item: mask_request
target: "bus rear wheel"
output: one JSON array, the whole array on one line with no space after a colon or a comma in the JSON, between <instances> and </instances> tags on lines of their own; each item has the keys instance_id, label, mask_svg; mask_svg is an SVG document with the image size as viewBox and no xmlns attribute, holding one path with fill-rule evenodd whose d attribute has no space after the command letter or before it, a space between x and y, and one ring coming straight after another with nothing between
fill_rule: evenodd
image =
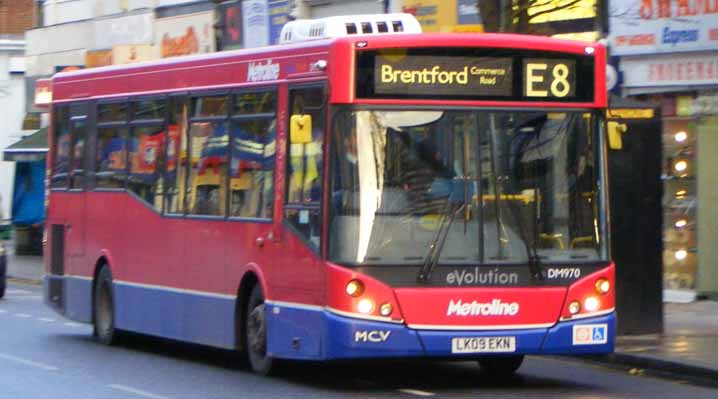
<instances>
[{"instance_id":1,"label":"bus rear wheel","mask_svg":"<svg viewBox=\"0 0 718 399\"><path fill-rule=\"evenodd\" d=\"M274 361L267 353L267 325L265 315L264 297L260 286L257 283L253 288L248 303L245 321L245 325L247 352L249 363L253 371L259 374L268 375L273 371Z\"/></svg>"},{"instance_id":2,"label":"bus rear wheel","mask_svg":"<svg viewBox=\"0 0 718 399\"><path fill-rule=\"evenodd\" d=\"M496 377L508 377L514 374L519 369L522 364L524 359L524 355L517 355L513 356L489 357L479 360L479 364L483 372Z\"/></svg>"},{"instance_id":3,"label":"bus rear wheel","mask_svg":"<svg viewBox=\"0 0 718 399\"><path fill-rule=\"evenodd\" d=\"M93 334L100 343L107 345L112 345L117 342L118 337L118 333L115 328L114 307L114 297L112 281L112 275L109 267L106 265L101 268L95 283L93 295L94 299L93 320Z\"/></svg>"}]
</instances>

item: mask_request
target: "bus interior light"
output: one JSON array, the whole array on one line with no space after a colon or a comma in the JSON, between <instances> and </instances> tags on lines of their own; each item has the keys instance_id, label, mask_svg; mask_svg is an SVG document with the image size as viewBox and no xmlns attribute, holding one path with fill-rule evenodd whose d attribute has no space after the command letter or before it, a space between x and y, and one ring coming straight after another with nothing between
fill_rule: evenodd
<instances>
[{"instance_id":1,"label":"bus interior light","mask_svg":"<svg viewBox=\"0 0 718 399\"><path fill-rule=\"evenodd\" d=\"M576 301L572 301L569 305L569 308L568 308L571 315L575 315L575 314L579 313L579 312L581 308L580 302Z\"/></svg>"},{"instance_id":2,"label":"bus interior light","mask_svg":"<svg viewBox=\"0 0 718 399\"><path fill-rule=\"evenodd\" d=\"M597 311L600 307L600 302L598 298L594 296L590 296L584 300L584 309L588 312L593 312Z\"/></svg>"},{"instance_id":3,"label":"bus interior light","mask_svg":"<svg viewBox=\"0 0 718 399\"><path fill-rule=\"evenodd\" d=\"M682 228L686 226L687 225L687 221L684 219L680 219L675 222L675 227L678 228Z\"/></svg>"},{"instance_id":4,"label":"bus interior light","mask_svg":"<svg viewBox=\"0 0 718 399\"><path fill-rule=\"evenodd\" d=\"M607 294L610 290L611 285L610 284L609 280L608 280L604 278L601 278L596 281L595 288L596 286L596 291L600 294Z\"/></svg>"},{"instance_id":5,"label":"bus interior light","mask_svg":"<svg viewBox=\"0 0 718 399\"><path fill-rule=\"evenodd\" d=\"M390 316L393 310L391 303L385 303L380 306L380 313L381 315L386 317Z\"/></svg>"},{"instance_id":6,"label":"bus interior light","mask_svg":"<svg viewBox=\"0 0 718 399\"><path fill-rule=\"evenodd\" d=\"M347 294L348 295L352 297L357 297L361 296L364 292L364 285L360 280L354 279L350 280L345 289L345 290Z\"/></svg>"},{"instance_id":7,"label":"bus interior light","mask_svg":"<svg viewBox=\"0 0 718 399\"><path fill-rule=\"evenodd\" d=\"M360 313L365 314L369 314L373 311L374 307L374 304L372 300L368 299L365 298L360 300L357 305L357 309Z\"/></svg>"}]
</instances>

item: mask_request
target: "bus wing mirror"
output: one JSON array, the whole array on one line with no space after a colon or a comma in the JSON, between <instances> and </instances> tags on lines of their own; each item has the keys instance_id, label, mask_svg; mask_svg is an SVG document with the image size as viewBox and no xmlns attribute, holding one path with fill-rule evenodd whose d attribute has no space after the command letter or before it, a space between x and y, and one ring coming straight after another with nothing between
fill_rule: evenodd
<instances>
[{"instance_id":1,"label":"bus wing mirror","mask_svg":"<svg viewBox=\"0 0 718 399\"><path fill-rule=\"evenodd\" d=\"M290 138L291 144L306 144L312 142L312 117L308 114L300 114L298 115L292 115L290 119Z\"/></svg>"},{"instance_id":2,"label":"bus wing mirror","mask_svg":"<svg viewBox=\"0 0 718 399\"><path fill-rule=\"evenodd\" d=\"M626 124L613 121L609 121L607 125L608 138L609 144L610 149L617 150L622 149L622 137L621 135L627 132L628 128Z\"/></svg>"}]
</instances>

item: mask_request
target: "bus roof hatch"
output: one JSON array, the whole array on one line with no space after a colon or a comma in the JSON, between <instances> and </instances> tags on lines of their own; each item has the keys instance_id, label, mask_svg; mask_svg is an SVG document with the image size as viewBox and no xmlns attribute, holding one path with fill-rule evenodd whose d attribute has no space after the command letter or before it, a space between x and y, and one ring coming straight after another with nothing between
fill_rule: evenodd
<instances>
[{"instance_id":1,"label":"bus roof hatch","mask_svg":"<svg viewBox=\"0 0 718 399\"><path fill-rule=\"evenodd\" d=\"M358 35L379 34L414 33L422 33L421 25L413 15L404 13L395 13L391 14L378 14L337 16L311 20L298 20L287 23L283 28L280 35L280 43L293 43L321 39Z\"/></svg>"}]
</instances>

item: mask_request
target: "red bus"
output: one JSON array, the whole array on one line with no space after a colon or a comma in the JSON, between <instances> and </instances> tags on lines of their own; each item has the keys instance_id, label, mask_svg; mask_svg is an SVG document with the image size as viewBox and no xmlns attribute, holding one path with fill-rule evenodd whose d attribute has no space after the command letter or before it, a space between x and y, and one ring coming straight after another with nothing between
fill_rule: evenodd
<instances>
[{"instance_id":1,"label":"red bus","mask_svg":"<svg viewBox=\"0 0 718 399\"><path fill-rule=\"evenodd\" d=\"M525 354L595 354L612 352L615 332L614 269L608 250L605 133L605 50L601 45L516 35L480 34L410 34L413 21L405 15L384 15L299 23L284 29L282 45L62 73L52 79L53 90L45 283L46 302L66 318L94 324L95 337L109 345L124 330L243 352L256 372L268 373L277 359L312 360L400 357L434 357L476 360L490 372L509 373L519 368Z\"/></svg>"}]
</instances>

